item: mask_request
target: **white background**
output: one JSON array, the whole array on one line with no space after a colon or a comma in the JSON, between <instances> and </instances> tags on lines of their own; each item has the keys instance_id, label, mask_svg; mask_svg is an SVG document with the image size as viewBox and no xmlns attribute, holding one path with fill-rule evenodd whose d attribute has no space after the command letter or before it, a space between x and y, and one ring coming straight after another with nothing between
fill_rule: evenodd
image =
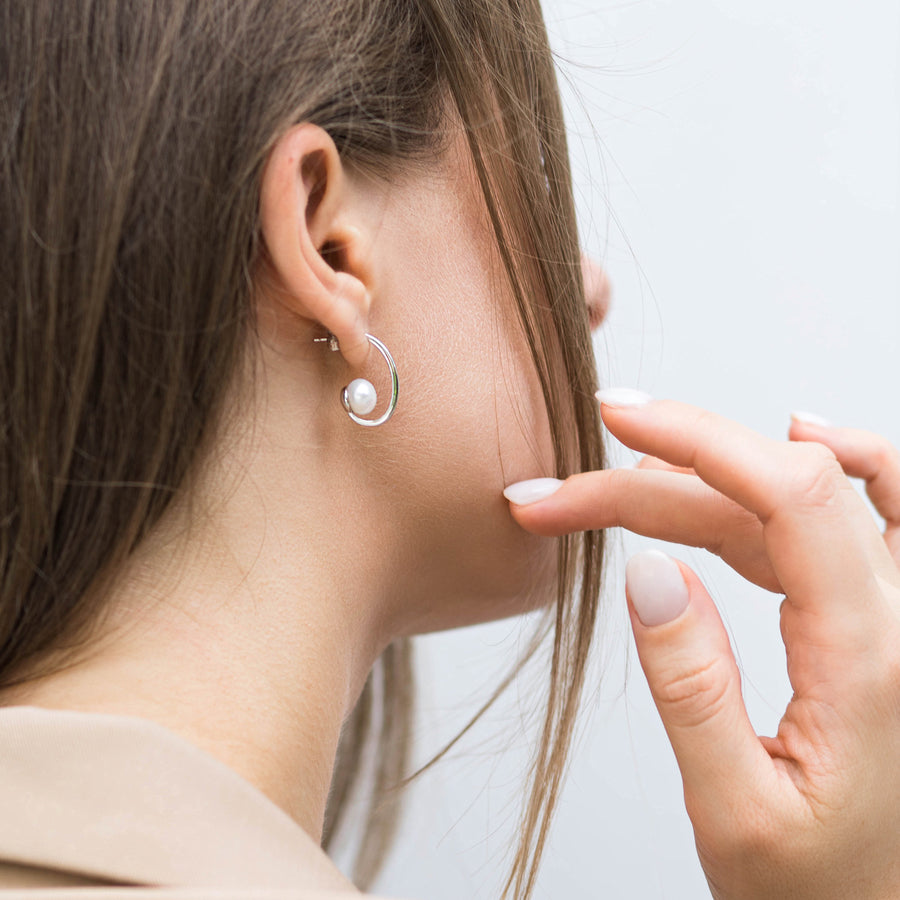
<instances>
[{"instance_id":1,"label":"white background","mask_svg":"<svg viewBox=\"0 0 900 900\"><path fill-rule=\"evenodd\" d=\"M776 438L785 435L791 409L809 409L834 421L880 431L900 443L897 396L900 340L898 177L900 173L900 4L886 0L758 0L734 3L697 0L547 0L544 7L562 71L583 243L608 266L615 290L613 313L596 344L602 384L628 386L710 407ZM675 762L648 695L624 615L622 572L626 554L650 542L619 536L608 568L597 663L591 675L582 730L535 894L538 898L702 898L710 896L696 858ZM514 835L530 738L526 718L545 680L540 665L528 673L462 744L413 788L401 841L376 889L383 895L431 900L498 897ZM425 760L468 719L515 656L529 625L511 621L424 638L419 645L422 694L418 760ZM750 588L706 554L677 547L676 554L696 567L716 596L739 656L747 702L758 732L772 734L790 693L778 631L778 598Z\"/></svg>"}]
</instances>

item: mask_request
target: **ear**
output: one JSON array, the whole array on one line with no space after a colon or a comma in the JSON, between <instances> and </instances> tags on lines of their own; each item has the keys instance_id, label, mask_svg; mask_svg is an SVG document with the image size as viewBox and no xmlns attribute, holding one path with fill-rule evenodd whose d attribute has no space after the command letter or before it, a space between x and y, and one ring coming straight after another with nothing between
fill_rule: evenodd
<instances>
[{"instance_id":1,"label":"ear","mask_svg":"<svg viewBox=\"0 0 900 900\"><path fill-rule=\"evenodd\" d=\"M609 279L602 265L586 254L581 253L581 267L591 331L595 330L601 326L605 320L609 311L611 291Z\"/></svg>"},{"instance_id":2,"label":"ear","mask_svg":"<svg viewBox=\"0 0 900 900\"><path fill-rule=\"evenodd\" d=\"M342 354L351 366L361 367L367 359L370 342L365 338L370 300L368 286L370 274L361 249L360 232L349 220L347 209L347 181L344 168L333 140L322 128L305 122L294 127L280 138L271 152L263 172L260 201L260 221L274 288L280 301L298 315L321 325L337 337Z\"/></svg>"}]
</instances>

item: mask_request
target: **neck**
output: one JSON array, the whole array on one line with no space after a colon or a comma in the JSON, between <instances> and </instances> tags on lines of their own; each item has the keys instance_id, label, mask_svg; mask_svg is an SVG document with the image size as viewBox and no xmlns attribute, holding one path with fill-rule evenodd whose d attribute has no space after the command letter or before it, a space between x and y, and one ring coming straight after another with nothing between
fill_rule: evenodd
<instances>
[{"instance_id":1,"label":"neck","mask_svg":"<svg viewBox=\"0 0 900 900\"><path fill-rule=\"evenodd\" d=\"M89 655L69 667L2 692L0 702L139 716L156 721L220 759L266 794L317 841L321 840L324 815L342 722L353 706L378 655L389 642L378 568L379 550L364 527L364 512L345 495L348 490L311 459L279 458L278 446L297 447L297 442L273 440L243 459L235 449L236 468L219 466L206 483L230 484L229 471L251 472L223 493L207 517L197 519L196 507L173 507L131 558L103 603L106 612ZM305 474L302 489L288 492L286 472Z\"/></svg>"}]
</instances>

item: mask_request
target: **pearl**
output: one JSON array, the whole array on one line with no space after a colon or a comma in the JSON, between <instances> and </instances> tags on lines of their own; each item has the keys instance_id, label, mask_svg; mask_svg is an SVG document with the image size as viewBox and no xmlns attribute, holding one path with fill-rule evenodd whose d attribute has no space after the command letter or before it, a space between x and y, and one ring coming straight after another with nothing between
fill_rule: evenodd
<instances>
[{"instance_id":1,"label":"pearl","mask_svg":"<svg viewBox=\"0 0 900 900\"><path fill-rule=\"evenodd\" d=\"M377 393L372 383L364 379L356 378L347 387L347 397L350 408L358 417L373 412L377 402Z\"/></svg>"}]
</instances>

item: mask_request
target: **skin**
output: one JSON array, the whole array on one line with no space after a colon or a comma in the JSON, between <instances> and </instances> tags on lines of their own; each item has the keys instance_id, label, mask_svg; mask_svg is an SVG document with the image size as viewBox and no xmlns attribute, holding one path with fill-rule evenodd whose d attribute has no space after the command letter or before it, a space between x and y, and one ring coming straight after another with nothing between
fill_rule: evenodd
<instances>
[{"instance_id":1,"label":"skin","mask_svg":"<svg viewBox=\"0 0 900 900\"><path fill-rule=\"evenodd\" d=\"M107 616L90 656L63 671L6 692L0 702L139 716L165 725L235 769L319 841L340 729L379 654L395 637L510 616L547 601L555 574L554 542L527 534L513 521L501 494L504 484L543 473L553 461L548 422L533 363L503 284L484 208L461 136L431 165L412 168L389 183L347 169L325 131L304 123L278 140L264 171L259 210L266 254L255 275L259 346L246 354L245 379L234 387L228 429L199 475L191 498L176 502L133 558L107 600ZM387 366L363 337L368 330L384 341L398 363L400 400L391 422L372 430L352 423L340 403L340 390L356 376L372 379L381 397L373 417L383 411ZM596 264L584 261L590 318L599 324L608 303L609 286ZM313 339L331 331L339 339L340 353Z\"/></svg>"},{"instance_id":2,"label":"skin","mask_svg":"<svg viewBox=\"0 0 900 900\"><path fill-rule=\"evenodd\" d=\"M679 764L701 861L718 900L886 900L900 895L900 769L900 454L869 433L793 423L788 443L773 442L709 413L669 401L628 408L602 407L605 424L618 439L647 456L639 469L574 475L549 499L510 510L499 493L505 485L551 471L546 418L530 358L499 276L482 204L459 141L443 158L388 185L346 170L326 133L303 124L278 141L264 174L260 207L267 256L256 274L260 345L247 355L246 382L234 390L233 414L190 499L175 503L118 580L94 651L78 665L6 693L0 702L133 715L157 721L227 763L319 839L339 731L378 655L393 637L513 615L539 603L552 581L552 544L543 537L581 529L620 526L654 537L710 548L754 582L785 594L781 620L794 694L775 737L755 736L741 698L739 673L716 608L695 574L679 563L689 602L672 621L645 627L629 593L628 604L640 659ZM367 330L384 339L401 367L401 402L388 427L366 430L350 422L337 399L352 377L370 377L384 394L384 367L363 338ZM592 323L600 321L609 294L605 279L585 263ZM881 534L846 479L861 476L886 526ZM312 340L328 331L339 337L340 354Z\"/></svg>"},{"instance_id":3,"label":"skin","mask_svg":"<svg viewBox=\"0 0 900 900\"><path fill-rule=\"evenodd\" d=\"M642 534L712 550L748 579L783 594L781 625L793 695L774 737L755 735L741 697L740 675L719 613L695 573L678 562L688 599L674 618L646 627L626 584L630 616L641 663L679 765L699 855L712 892L718 900L839 900L886 900L900 896L900 768L900 453L882 438L866 432L793 422L789 442L776 442L710 413L669 400L634 406L602 405L603 422L618 440L647 456L637 469L575 474L550 498L511 510L527 530L544 535L620 525ZM885 522L882 534L847 478L865 478L868 495Z\"/></svg>"}]
</instances>

